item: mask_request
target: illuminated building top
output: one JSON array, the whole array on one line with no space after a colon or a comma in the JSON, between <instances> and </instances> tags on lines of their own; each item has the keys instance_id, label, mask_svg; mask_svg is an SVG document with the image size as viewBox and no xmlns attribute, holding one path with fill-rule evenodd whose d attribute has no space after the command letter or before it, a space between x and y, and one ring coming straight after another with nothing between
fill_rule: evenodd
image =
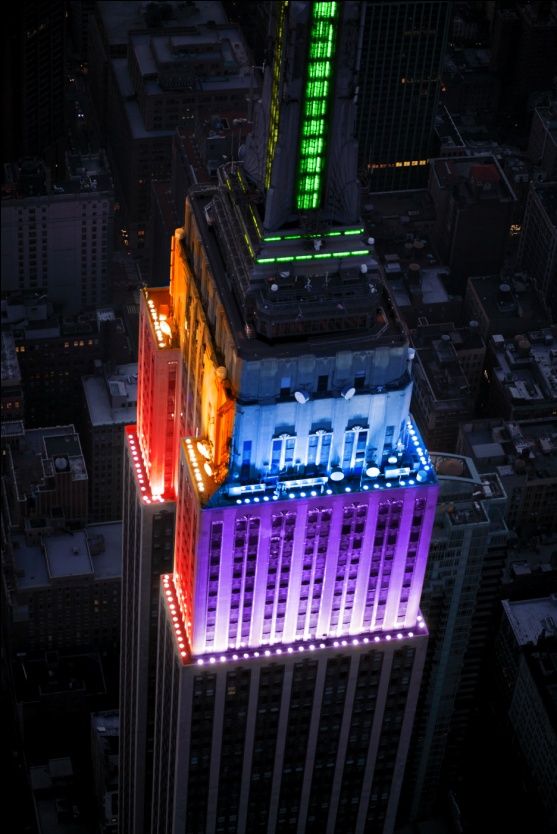
<instances>
[{"instance_id":1,"label":"illuminated building top","mask_svg":"<svg viewBox=\"0 0 557 834\"><path fill-rule=\"evenodd\" d=\"M274 67L268 71L259 115L243 161L221 166L216 185L194 187L187 198L184 224L172 241L170 289L144 289L141 303L137 440L130 434L130 448L144 505L176 498L174 570L163 591L179 635L177 650L185 662L218 652L297 644L311 651L311 641L371 634L408 635L416 624L437 493L436 475L410 413L412 353L386 293L374 257L374 240L367 237L357 212L356 149L353 134L357 42L361 3L284 2L278 16Z\"/></svg>"}]
</instances>

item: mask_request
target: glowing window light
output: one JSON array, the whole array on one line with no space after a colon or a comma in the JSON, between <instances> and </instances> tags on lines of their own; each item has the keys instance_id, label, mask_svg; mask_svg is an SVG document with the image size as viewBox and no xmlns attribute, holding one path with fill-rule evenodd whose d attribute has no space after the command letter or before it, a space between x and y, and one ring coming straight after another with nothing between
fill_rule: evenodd
<instances>
[{"instance_id":1,"label":"glowing window light","mask_svg":"<svg viewBox=\"0 0 557 834\"><path fill-rule=\"evenodd\" d=\"M360 257L369 255L369 250L356 250L341 252L310 254L287 256L259 258L255 260L257 264L267 264L317 260L339 258L356 257Z\"/></svg>"},{"instance_id":2,"label":"glowing window light","mask_svg":"<svg viewBox=\"0 0 557 834\"><path fill-rule=\"evenodd\" d=\"M331 89L329 81L333 70L333 63L336 44L336 25L339 5L335 2L313 2L312 7L312 18L309 39L305 90L300 129L300 142L298 152L298 177L296 189L296 207L300 210L310 210L318 208L321 202L325 158L327 126L327 116L329 108L329 97ZM315 172L315 176L310 176L307 172ZM321 158L319 163L310 161Z\"/></svg>"},{"instance_id":3,"label":"glowing window light","mask_svg":"<svg viewBox=\"0 0 557 834\"><path fill-rule=\"evenodd\" d=\"M278 139L280 112L280 101L279 97L280 87L280 79L282 67L282 54L285 41L284 37L287 5L287 0L283 0L279 7L277 27L277 33L274 52L272 85L271 90L271 97L270 118L265 167L265 188L270 188L272 164Z\"/></svg>"}]
</instances>

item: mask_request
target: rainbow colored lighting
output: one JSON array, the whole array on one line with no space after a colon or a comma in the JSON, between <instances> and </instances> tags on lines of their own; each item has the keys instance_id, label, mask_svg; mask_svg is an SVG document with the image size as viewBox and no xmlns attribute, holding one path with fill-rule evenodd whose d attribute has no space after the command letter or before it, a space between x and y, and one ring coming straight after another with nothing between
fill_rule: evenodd
<instances>
[{"instance_id":1,"label":"rainbow colored lighting","mask_svg":"<svg viewBox=\"0 0 557 834\"><path fill-rule=\"evenodd\" d=\"M333 72L339 8L339 2L313 2L306 80L300 130L300 139L298 153L298 174L296 190L296 208L301 211L313 210L320 207L323 187L324 171L326 166L327 118L332 85L331 80Z\"/></svg>"}]
</instances>

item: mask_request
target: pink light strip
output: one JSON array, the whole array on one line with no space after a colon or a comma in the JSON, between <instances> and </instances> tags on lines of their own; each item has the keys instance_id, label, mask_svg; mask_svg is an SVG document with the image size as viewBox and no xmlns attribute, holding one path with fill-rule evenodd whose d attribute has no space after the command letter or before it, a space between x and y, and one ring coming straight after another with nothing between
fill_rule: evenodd
<instances>
[{"instance_id":1,"label":"pink light strip","mask_svg":"<svg viewBox=\"0 0 557 834\"><path fill-rule=\"evenodd\" d=\"M161 575L162 585L162 590L166 604L175 639L176 649L180 658L184 664L191 660L191 652L186 629L178 599L177 591L175 585L173 576L168 574Z\"/></svg>"},{"instance_id":2,"label":"pink light strip","mask_svg":"<svg viewBox=\"0 0 557 834\"><path fill-rule=\"evenodd\" d=\"M162 495L153 493L151 489L140 446L137 436L132 427L127 427L126 432L130 452L130 456L133 463L142 500L144 504L160 503L164 503L165 500Z\"/></svg>"}]
</instances>

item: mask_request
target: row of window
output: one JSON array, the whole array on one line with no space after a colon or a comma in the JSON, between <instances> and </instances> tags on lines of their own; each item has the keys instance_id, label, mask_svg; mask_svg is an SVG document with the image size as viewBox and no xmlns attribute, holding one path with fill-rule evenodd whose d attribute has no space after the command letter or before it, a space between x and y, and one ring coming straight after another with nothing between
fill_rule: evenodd
<instances>
[{"instance_id":1,"label":"row of window","mask_svg":"<svg viewBox=\"0 0 557 834\"><path fill-rule=\"evenodd\" d=\"M369 429L359 426L355 426L345 432L341 466L345 470L354 470L361 469L365 461L367 444L369 439ZM271 473L277 473L288 469L294 466L297 445L299 441L296 436L285 433L272 439L269 469ZM308 435L305 459L306 464L325 468L329 467L333 436L332 432L325 430L318 430ZM247 473L252 460L252 451L253 443L250 439L243 442L241 465L243 470ZM387 426L385 434L384 450L392 448L394 432L394 426Z\"/></svg>"}]
</instances>

